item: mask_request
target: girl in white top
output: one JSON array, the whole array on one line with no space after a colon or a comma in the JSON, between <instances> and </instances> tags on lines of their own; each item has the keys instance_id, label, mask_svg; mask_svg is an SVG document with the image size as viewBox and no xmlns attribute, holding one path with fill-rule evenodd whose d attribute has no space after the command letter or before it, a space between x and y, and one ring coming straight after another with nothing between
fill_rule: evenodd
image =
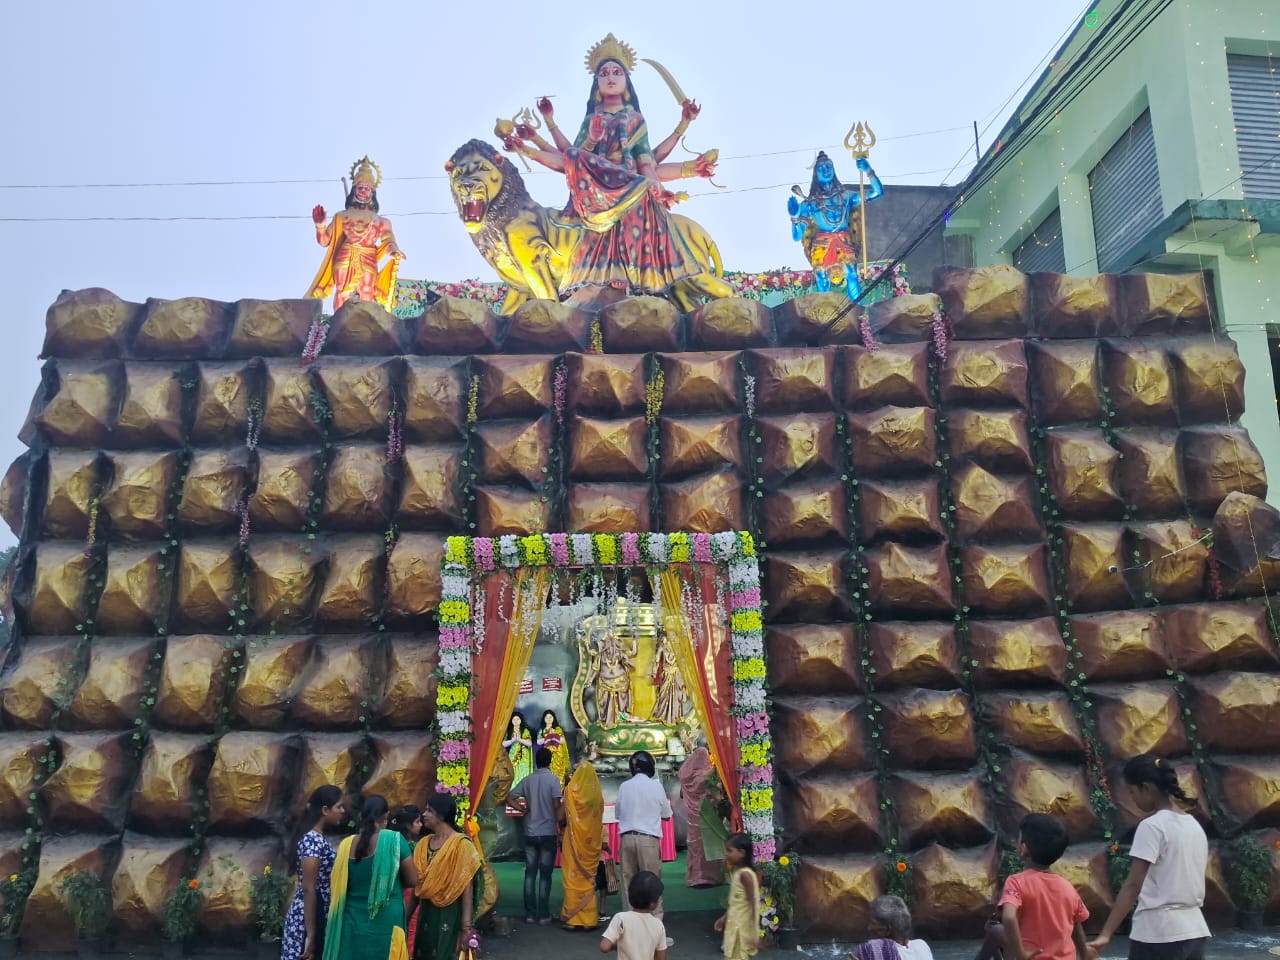
<instances>
[{"instance_id":1,"label":"girl in white top","mask_svg":"<svg viewBox=\"0 0 1280 960\"><path fill-rule=\"evenodd\" d=\"M664 888L660 879L652 871L641 871L632 878L627 889L629 909L613 916L600 941L600 952L607 953L616 949L620 960L666 960L668 942L663 921L653 913L661 900Z\"/></svg>"},{"instance_id":2,"label":"girl in white top","mask_svg":"<svg viewBox=\"0 0 1280 960\"><path fill-rule=\"evenodd\" d=\"M1208 848L1206 835L1196 819L1185 811L1193 804L1179 785L1174 768L1166 761L1148 754L1127 761L1123 774L1140 810L1149 815L1138 824L1131 848L1131 869L1099 936L1088 945L1097 952L1103 951L1131 908L1136 904L1130 935L1130 960L1201 960L1210 932L1201 911L1204 900Z\"/></svg>"}]
</instances>

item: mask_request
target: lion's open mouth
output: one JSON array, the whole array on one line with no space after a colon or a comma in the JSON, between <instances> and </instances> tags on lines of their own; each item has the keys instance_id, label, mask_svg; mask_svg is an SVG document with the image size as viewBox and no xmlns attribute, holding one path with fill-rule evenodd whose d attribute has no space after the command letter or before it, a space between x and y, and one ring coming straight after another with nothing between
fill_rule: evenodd
<instances>
[{"instance_id":1,"label":"lion's open mouth","mask_svg":"<svg viewBox=\"0 0 1280 960\"><path fill-rule=\"evenodd\" d=\"M462 201L461 208L462 220L467 223L478 223L482 221L486 206L485 201L481 198L469 198Z\"/></svg>"}]
</instances>

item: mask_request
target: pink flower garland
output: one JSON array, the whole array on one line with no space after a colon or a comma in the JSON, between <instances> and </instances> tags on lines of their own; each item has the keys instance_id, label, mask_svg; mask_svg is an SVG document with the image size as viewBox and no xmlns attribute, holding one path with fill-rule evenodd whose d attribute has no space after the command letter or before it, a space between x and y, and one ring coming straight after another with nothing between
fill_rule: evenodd
<instances>
[{"instance_id":1,"label":"pink flower garland","mask_svg":"<svg viewBox=\"0 0 1280 960\"><path fill-rule=\"evenodd\" d=\"M948 324L939 311L933 311L931 323L933 343L937 358L940 363L945 363L948 355L949 337Z\"/></svg>"},{"instance_id":2,"label":"pink flower garland","mask_svg":"<svg viewBox=\"0 0 1280 960\"><path fill-rule=\"evenodd\" d=\"M317 358L326 342L329 329L329 318L322 315L313 320L309 329L301 360L303 366L313 363Z\"/></svg>"},{"instance_id":3,"label":"pink flower garland","mask_svg":"<svg viewBox=\"0 0 1280 960\"><path fill-rule=\"evenodd\" d=\"M704 533L695 533L692 537L692 561L698 563L712 563L711 539L710 534Z\"/></svg>"},{"instance_id":4,"label":"pink flower garland","mask_svg":"<svg viewBox=\"0 0 1280 960\"><path fill-rule=\"evenodd\" d=\"M474 558L478 566L484 571L492 571L495 567L493 539L485 537L472 540Z\"/></svg>"},{"instance_id":5,"label":"pink flower garland","mask_svg":"<svg viewBox=\"0 0 1280 960\"><path fill-rule=\"evenodd\" d=\"M549 535L551 557L556 566L567 566L569 562L569 551L567 534L561 533L555 533Z\"/></svg>"},{"instance_id":6,"label":"pink flower garland","mask_svg":"<svg viewBox=\"0 0 1280 960\"><path fill-rule=\"evenodd\" d=\"M558 423L563 423L563 419L566 400L567 373L564 366L559 366L556 370L553 381L553 395L556 418Z\"/></svg>"},{"instance_id":7,"label":"pink flower garland","mask_svg":"<svg viewBox=\"0 0 1280 960\"><path fill-rule=\"evenodd\" d=\"M402 434L403 418L397 408L393 407L388 416L388 428L386 458L386 462L389 466L399 461L403 455L403 438Z\"/></svg>"},{"instance_id":8,"label":"pink flower garland","mask_svg":"<svg viewBox=\"0 0 1280 960\"><path fill-rule=\"evenodd\" d=\"M241 547L247 546L250 535L250 516L248 498L246 497L238 501L236 508L240 518L238 542Z\"/></svg>"},{"instance_id":9,"label":"pink flower garland","mask_svg":"<svg viewBox=\"0 0 1280 960\"><path fill-rule=\"evenodd\" d=\"M875 339L868 314L864 313L859 324L859 330L863 346L869 351L873 352L878 349L878 345Z\"/></svg>"},{"instance_id":10,"label":"pink flower garland","mask_svg":"<svg viewBox=\"0 0 1280 960\"><path fill-rule=\"evenodd\" d=\"M639 544L639 535L635 533L624 533L621 538L622 553L622 557L624 564L631 565L638 563L640 559Z\"/></svg>"}]
</instances>

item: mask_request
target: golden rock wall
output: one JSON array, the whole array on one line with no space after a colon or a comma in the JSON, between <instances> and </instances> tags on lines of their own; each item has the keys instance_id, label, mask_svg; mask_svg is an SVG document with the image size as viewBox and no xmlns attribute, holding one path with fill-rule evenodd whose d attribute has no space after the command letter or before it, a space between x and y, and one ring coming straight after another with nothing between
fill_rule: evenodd
<instances>
[{"instance_id":1,"label":"golden rock wall","mask_svg":"<svg viewBox=\"0 0 1280 960\"><path fill-rule=\"evenodd\" d=\"M194 873L208 888L201 931L231 943L249 934L248 873L284 865L283 837L310 790L325 781L418 803L431 788L439 562L447 534L751 529L762 545L780 824L785 844L802 855L798 922L809 937L861 937L869 899L888 890L910 891L923 932L976 935L993 900L1023 814L1050 811L1066 822L1073 842L1062 867L1100 920L1113 898L1108 866L1138 818L1117 773L1125 757L1154 750L1179 763L1213 837L1256 830L1270 846L1280 825L1280 660L1262 596L1280 544L1280 516L1266 508L1262 461L1236 422L1243 408L1243 370L1232 342L1214 329L1200 276L1067 278L997 267L941 273L934 294L889 300L820 334L844 300L817 294L770 310L753 301L719 301L682 318L664 301L633 297L591 317L556 304L532 302L505 319L472 302L443 300L408 321L355 302L334 317L319 361L299 364L315 302L122 301L102 289L65 294L49 309L44 376L22 436L30 447L0 483L0 510L22 541L9 586L17 623L0 678L0 825L6 861L38 873L22 936L36 950L69 945L57 879L79 867L99 871L112 889L120 944L154 940L164 898ZM1220 882L1209 906L1220 917L1231 909Z\"/></svg>"}]
</instances>

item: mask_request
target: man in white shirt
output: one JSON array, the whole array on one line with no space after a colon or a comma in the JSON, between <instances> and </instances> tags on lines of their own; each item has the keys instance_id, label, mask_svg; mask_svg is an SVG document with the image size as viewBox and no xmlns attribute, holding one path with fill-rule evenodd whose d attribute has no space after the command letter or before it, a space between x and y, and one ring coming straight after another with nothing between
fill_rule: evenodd
<instances>
[{"instance_id":1,"label":"man in white shirt","mask_svg":"<svg viewBox=\"0 0 1280 960\"><path fill-rule=\"evenodd\" d=\"M672 818L672 808L661 784L653 779L656 770L653 758L647 751L638 751L630 757L629 766L632 776L618 787L615 808L621 839L620 857L622 876L620 887L624 910L631 910L626 896L631 880L638 873L649 871L660 878L662 863L660 849L663 821ZM662 905L660 900L652 912L659 920L663 916Z\"/></svg>"}]
</instances>

